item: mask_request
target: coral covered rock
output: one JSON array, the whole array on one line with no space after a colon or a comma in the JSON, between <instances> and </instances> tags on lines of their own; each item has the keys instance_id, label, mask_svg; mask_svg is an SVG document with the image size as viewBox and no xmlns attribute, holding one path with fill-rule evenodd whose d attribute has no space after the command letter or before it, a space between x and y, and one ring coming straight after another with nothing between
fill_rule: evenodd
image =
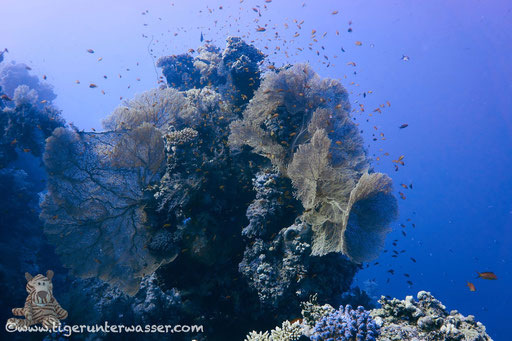
<instances>
[{"instance_id":1,"label":"coral covered rock","mask_svg":"<svg viewBox=\"0 0 512 341\"><path fill-rule=\"evenodd\" d=\"M381 173L368 175L369 164L364 151L362 140L348 114L349 108L346 90L336 80L322 79L306 65L296 65L267 75L243 114L243 119L231 123L230 145L235 149L247 145L256 153L269 159L279 170L282 175L291 179L295 190L295 197L301 201L304 210L301 218L312 226L314 232L312 254L323 255L332 252L341 252L357 263L373 259L381 250L390 222L396 218L397 210L396 200L391 193L391 179Z\"/></svg>"},{"instance_id":2,"label":"coral covered rock","mask_svg":"<svg viewBox=\"0 0 512 341\"><path fill-rule=\"evenodd\" d=\"M19 63L11 62L3 65L0 69L0 86L5 94L12 98L14 95L16 88L22 85L26 86L30 89L35 90L38 95L39 100L45 100L49 102L53 101L58 96L53 92L53 88L50 84L40 81L38 77L29 73L30 68L25 63Z\"/></svg>"},{"instance_id":3,"label":"coral covered rock","mask_svg":"<svg viewBox=\"0 0 512 341\"><path fill-rule=\"evenodd\" d=\"M485 326L475 320L474 316L470 315L466 317L455 311L448 312L443 304L432 296L429 292L421 291L417 295L417 301L412 296L408 296L403 300L394 299L388 300L383 296L378 302L383 306L378 309L374 309L371 314L375 320L381 327L381 335L379 339L383 341L402 340L450 340L479 341L492 340L485 332Z\"/></svg>"},{"instance_id":4,"label":"coral covered rock","mask_svg":"<svg viewBox=\"0 0 512 341\"><path fill-rule=\"evenodd\" d=\"M396 210L390 190L390 179L378 173L372 173L358 130L349 115L348 94L338 81L322 78L305 65L292 66L262 75L259 66L264 54L239 38L228 38L225 50L208 45L201 47L197 56L184 55L165 57L158 61L169 86L150 90L122 103L104 122L105 132L97 133L60 128L48 139L44 159L49 176L48 192L42 205L46 233L64 263L76 276L98 278L108 283L108 290L121 289L124 302L133 302L148 275L154 274L161 292L177 292L183 305L179 316L188 321L207 325L208 339L242 338L251 329L264 330L292 317L299 316L302 302L317 292L319 300L331 303L348 290L361 262L377 254ZM295 334L293 324L281 326L268 336ZM136 305L126 303L127 311L134 312Z\"/></svg>"}]
</instances>

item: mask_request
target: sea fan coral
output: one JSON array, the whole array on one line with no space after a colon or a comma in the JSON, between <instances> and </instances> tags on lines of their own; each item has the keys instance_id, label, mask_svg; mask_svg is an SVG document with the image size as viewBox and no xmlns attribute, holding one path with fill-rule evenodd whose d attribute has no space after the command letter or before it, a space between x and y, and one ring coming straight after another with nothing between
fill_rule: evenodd
<instances>
[{"instance_id":1,"label":"sea fan coral","mask_svg":"<svg viewBox=\"0 0 512 341\"><path fill-rule=\"evenodd\" d=\"M368 182L364 176L370 167L364 151L362 140L348 114L349 108L346 91L337 81L321 78L306 65L296 65L268 75L243 113L243 118L231 123L230 146L236 150L248 144L255 153L266 157L279 169L280 173L292 180L296 198L300 200L304 209L302 219L311 226L315 232L312 251L313 255L324 255L330 252L341 252L357 263L369 260L379 253L390 222L396 217L397 207L392 195L390 178L374 175L370 176L377 181ZM365 194L356 195L364 187L363 193L372 193L373 200L362 215L377 215L356 220L355 213L350 218L352 206ZM349 219L354 228L350 229L351 234L345 234ZM357 231L366 231L359 234L354 232L357 224ZM377 207L387 207L383 211Z\"/></svg>"},{"instance_id":2,"label":"sea fan coral","mask_svg":"<svg viewBox=\"0 0 512 341\"><path fill-rule=\"evenodd\" d=\"M56 250L62 257L64 265L72 268L74 274L86 277L96 276L124 288L129 294L138 291L140 278L145 275L151 273L162 264L176 256L171 254L161 257L154 256L144 246L150 237L150 229L146 226L147 218L144 207L148 199L143 190L155 179L149 160L140 159L143 164L122 164L126 160L112 159L112 155L122 156L115 153L116 145L127 135L114 132L96 134L90 133L78 133L59 127L48 140L44 160L49 175L48 193L42 205L43 211L41 216L46 222L45 232L49 239L57 245Z\"/></svg>"},{"instance_id":3,"label":"sea fan coral","mask_svg":"<svg viewBox=\"0 0 512 341\"><path fill-rule=\"evenodd\" d=\"M342 306L336 311L320 319L313 329L311 340L315 341L332 340L349 341L353 340L370 341L375 341L379 334L379 327L372 318L369 312L364 310L364 309L361 305L354 311L350 305L346 305L344 309Z\"/></svg>"},{"instance_id":4,"label":"sea fan coral","mask_svg":"<svg viewBox=\"0 0 512 341\"><path fill-rule=\"evenodd\" d=\"M133 99L125 101L122 105L115 109L113 113L103 121L104 128L108 130L134 129L140 126L144 123L148 123L160 128L165 129L171 124L175 124L174 120L179 112L184 110L187 103L183 95L176 90L171 88L166 88L162 89L153 89L135 96Z\"/></svg>"},{"instance_id":5,"label":"sea fan coral","mask_svg":"<svg viewBox=\"0 0 512 341\"><path fill-rule=\"evenodd\" d=\"M359 263L371 260L377 256L383 246L389 223L397 217L397 205L395 197L391 193L392 187L390 178L384 174L378 173L364 173L350 193L347 205L341 213L339 218L327 221L315 227L315 241L313 247L313 254L323 255L332 252L341 252L347 255L354 261Z\"/></svg>"}]
</instances>

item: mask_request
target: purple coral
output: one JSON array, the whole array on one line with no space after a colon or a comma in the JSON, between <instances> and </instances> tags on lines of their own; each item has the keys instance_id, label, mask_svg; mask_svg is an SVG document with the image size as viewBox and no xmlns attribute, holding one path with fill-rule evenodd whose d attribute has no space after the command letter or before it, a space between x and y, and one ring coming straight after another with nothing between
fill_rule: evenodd
<instances>
[{"instance_id":1,"label":"purple coral","mask_svg":"<svg viewBox=\"0 0 512 341\"><path fill-rule=\"evenodd\" d=\"M361 341L375 341L379 333L379 327L372 318L369 313L360 305L355 311L350 305L346 305L344 309L342 306L337 310L319 320L313 329L311 340L316 341L332 341L336 340L345 341L350 341L354 340Z\"/></svg>"}]
</instances>

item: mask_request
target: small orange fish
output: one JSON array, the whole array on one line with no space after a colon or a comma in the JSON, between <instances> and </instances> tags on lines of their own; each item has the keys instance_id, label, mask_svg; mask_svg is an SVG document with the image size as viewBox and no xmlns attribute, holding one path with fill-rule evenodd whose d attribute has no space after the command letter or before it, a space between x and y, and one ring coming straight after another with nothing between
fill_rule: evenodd
<instances>
[{"instance_id":1,"label":"small orange fish","mask_svg":"<svg viewBox=\"0 0 512 341\"><path fill-rule=\"evenodd\" d=\"M291 319L290 324L294 325L292 324L299 322L297 323L301 324L303 320L302 318L297 318L292 320Z\"/></svg>"},{"instance_id":2,"label":"small orange fish","mask_svg":"<svg viewBox=\"0 0 512 341\"><path fill-rule=\"evenodd\" d=\"M96 84L92 83L88 86L91 88L95 88L98 86Z\"/></svg>"},{"instance_id":3,"label":"small orange fish","mask_svg":"<svg viewBox=\"0 0 512 341\"><path fill-rule=\"evenodd\" d=\"M490 280L497 280L497 276L492 272L481 272L483 273L477 272L478 276L477 278L480 278Z\"/></svg>"},{"instance_id":4,"label":"small orange fish","mask_svg":"<svg viewBox=\"0 0 512 341\"><path fill-rule=\"evenodd\" d=\"M92 49L87 49L87 52L92 54L93 52L94 54L94 50Z\"/></svg>"},{"instance_id":5,"label":"small orange fish","mask_svg":"<svg viewBox=\"0 0 512 341\"><path fill-rule=\"evenodd\" d=\"M335 15L339 13L339 11L337 10L334 11L330 14Z\"/></svg>"},{"instance_id":6,"label":"small orange fish","mask_svg":"<svg viewBox=\"0 0 512 341\"><path fill-rule=\"evenodd\" d=\"M355 44L357 46L362 46L362 42L360 41L356 41Z\"/></svg>"},{"instance_id":7,"label":"small orange fish","mask_svg":"<svg viewBox=\"0 0 512 341\"><path fill-rule=\"evenodd\" d=\"M263 27L259 27L257 28L256 29L257 32L263 32L267 30Z\"/></svg>"},{"instance_id":8,"label":"small orange fish","mask_svg":"<svg viewBox=\"0 0 512 341\"><path fill-rule=\"evenodd\" d=\"M76 84L80 84L80 81L78 80L76 80Z\"/></svg>"},{"instance_id":9,"label":"small orange fish","mask_svg":"<svg viewBox=\"0 0 512 341\"><path fill-rule=\"evenodd\" d=\"M39 103L44 104L45 104L49 101L46 100L43 100Z\"/></svg>"},{"instance_id":10,"label":"small orange fish","mask_svg":"<svg viewBox=\"0 0 512 341\"><path fill-rule=\"evenodd\" d=\"M43 75L43 80L46 80L47 78L47 76L45 75Z\"/></svg>"},{"instance_id":11,"label":"small orange fish","mask_svg":"<svg viewBox=\"0 0 512 341\"><path fill-rule=\"evenodd\" d=\"M476 289L473 283L469 282L467 282L467 286L469 287L469 290L473 292L477 290Z\"/></svg>"}]
</instances>

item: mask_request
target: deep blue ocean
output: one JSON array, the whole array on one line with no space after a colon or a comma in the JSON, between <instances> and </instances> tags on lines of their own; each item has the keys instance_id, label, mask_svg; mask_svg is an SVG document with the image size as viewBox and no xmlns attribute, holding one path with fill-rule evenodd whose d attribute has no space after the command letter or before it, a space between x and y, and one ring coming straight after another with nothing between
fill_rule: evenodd
<instances>
[{"instance_id":1,"label":"deep blue ocean","mask_svg":"<svg viewBox=\"0 0 512 341\"><path fill-rule=\"evenodd\" d=\"M13 62L26 64L40 81L52 85L57 98L51 103L62 112L62 117L81 131L102 131L102 121L124 100L158 86L161 70L155 67L158 57L191 52L206 42L224 48L227 36L238 36L262 51L276 68L290 64L307 63L322 77L338 79L348 91L353 117L363 137L368 156L375 171L385 173L392 178L400 216L392 224L383 251L377 259L364 264L352 282L376 298L385 295L402 299L421 290L429 291L450 310L454 309L483 323L494 340L512 340L508 323L512 290L512 2L503 0L432 1L378 0L335 1L289 0L164 1L2 0L0 7L0 51L7 47L1 67ZM3 282L15 275L23 280L24 267L2 271ZM477 279L477 272L493 272L498 280ZM2 226L2 235L18 226ZM2 269L8 269L9 258L2 258ZM46 271L46 265L40 264L40 271ZM476 287L470 292L468 281ZM16 299L22 304L24 296Z\"/></svg>"}]
</instances>

